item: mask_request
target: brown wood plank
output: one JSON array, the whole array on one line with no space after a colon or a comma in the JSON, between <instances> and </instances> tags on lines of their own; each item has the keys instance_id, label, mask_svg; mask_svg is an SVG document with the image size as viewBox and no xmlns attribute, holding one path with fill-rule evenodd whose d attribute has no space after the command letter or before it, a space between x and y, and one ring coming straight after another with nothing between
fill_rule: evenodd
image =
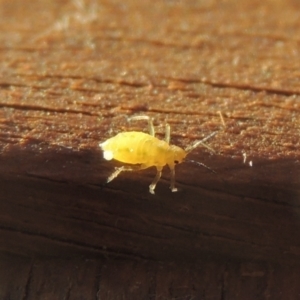
<instances>
[{"instance_id":1,"label":"brown wood plank","mask_svg":"<svg viewBox=\"0 0 300 300\"><path fill-rule=\"evenodd\" d=\"M219 262L203 261L195 265L176 263L162 263L146 261L84 259L80 258L64 259L31 259L1 254L0 259L0 278L1 286L0 293L1 299L22 299L26 300L41 299L105 299L109 300L128 299L184 299L189 300L194 299L213 300L264 299L283 299L292 300L300 293L299 282L299 266L288 266L272 265L264 263L242 262L238 263L230 262Z\"/></svg>"},{"instance_id":2,"label":"brown wood plank","mask_svg":"<svg viewBox=\"0 0 300 300\"><path fill-rule=\"evenodd\" d=\"M282 289L290 300L299 292L296 283L299 279L298 266L300 261L299 120L300 97L299 68L300 7L297 1L174 1L50 1L39 0L31 2L0 0L0 251L30 257L56 257L48 264L43 259L41 265L34 265L25 259L21 272L12 289L11 281L18 265L13 260L7 277L3 277L3 298L32 297L28 286L42 297L67 297L74 299L87 288L91 298L100 293L105 298L117 299L117 292L109 294L115 278L122 282L118 294L139 298L156 297L202 297L206 299L280 299ZM178 194L169 191L169 175L166 169L154 195L149 194L148 187L154 176L155 169L123 174L104 187L106 179L118 163L104 161L98 144L119 132L131 130L147 131L147 123L139 121L127 122L128 117L141 114L154 117L158 137L163 139L165 122L171 125L172 143L184 147L218 130L217 135L207 142L217 154L200 147L189 154L189 158L204 163L217 173L185 162L176 168ZM211 287L199 288L193 293L193 271L184 271L184 264L197 263L202 266L204 260L210 261L207 271L196 271L195 278L214 282ZM81 261L78 274L74 270L74 260L68 265L65 258L77 259L78 255L96 260L91 277L86 277L86 265ZM106 268L100 266L99 257L121 258L125 262L116 278L118 263L114 261ZM166 267L160 272L148 262L183 263L182 271ZM67 276L73 272L80 277L72 279L76 288L70 287ZM125 273L138 274L126 283ZM25 277L33 271L35 280L28 282ZM104 278L97 278L99 267L105 273ZM54 280L48 287L45 282L47 275ZM59 269L60 260L66 265L66 271ZM62 274L56 283L53 271ZM143 284L136 289L139 275ZM106 287L99 292L98 281ZM11 265L3 259L4 269ZM150 266L139 265L141 260Z\"/></svg>"}]
</instances>

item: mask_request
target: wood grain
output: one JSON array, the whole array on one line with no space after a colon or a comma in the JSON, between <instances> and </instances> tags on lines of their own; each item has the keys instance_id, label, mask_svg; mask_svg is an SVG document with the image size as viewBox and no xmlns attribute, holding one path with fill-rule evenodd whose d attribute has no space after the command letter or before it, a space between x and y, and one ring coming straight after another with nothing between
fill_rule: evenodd
<instances>
[{"instance_id":1,"label":"wood grain","mask_svg":"<svg viewBox=\"0 0 300 300\"><path fill-rule=\"evenodd\" d=\"M300 24L299 5L297 1L167 1L48 1L40 0L32 2L0 0L0 7L0 233L0 251L28 257L55 257L63 261L68 257L120 258L130 265L130 261L189 263L220 260L223 274L226 261L265 263L269 269L300 263L299 127L300 92L299 77L299 44ZM154 117L158 137L162 139L166 121L171 125L172 143L184 147L214 131L219 131L208 143L217 153L198 147L188 158L202 162L214 170L216 174L192 164L184 163L176 168L178 194L169 191L169 175L166 169L154 196L147 192L155 173L155 169L123 174L106 186L106 179L119 163L104 161L98 144L119 132L131 130L147 131L145 122L128 122L127 118L134 115L148 115ZM252 290L265 295L260 299L277 299L270 296L277 287L264 281L260 284L268 289L260 292L255 280ZM215 299L234 299L233 295L218 294ZM277 282L281 271L275 272Z\"/></svg>"},{"instance_id":2,"label":"wood grain","mask_svg":"<svg viewBox=\"0 0 300 300\"><path fill-rule=\"evenodd\" d=\"M195 299L230 299L234 300L243 299L247 300L258 299L286 299L290 300L295 299L295 295L299 294L299 267L292 266L272 265L263 263L243 262L238 263L202 262L196 265L134 261L126 260L74 259L31 259L2 254L0 261L0 277L1 283L0 295L2 299L24 299L28 300L41 299L105 299L109 300L122 299L182 299L186 300Z\"/></svg>"}]
</instances>

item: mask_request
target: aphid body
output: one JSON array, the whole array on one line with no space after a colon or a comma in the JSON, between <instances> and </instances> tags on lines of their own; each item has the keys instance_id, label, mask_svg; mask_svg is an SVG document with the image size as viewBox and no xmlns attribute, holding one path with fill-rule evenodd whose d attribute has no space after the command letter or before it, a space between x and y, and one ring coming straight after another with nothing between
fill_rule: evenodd
<instances>
[{"instance_id":1,"label":"aphid body","mask_svg":"<svg viewBox=\"0 0 300 300\"><path fill-rule=\"evenodd\" d=\"M115 137L109 139L100 145L104 151L104 158L108 159L108 160L113 158L118 161L130 164L142 164L147 168L153 166L162 167L167 164L171 168L177 163L182 162L187 153L179 147L173 145L169 145L166 141L160 140L153 136L142 132L130 131L132 132L125 132L117 134Z\"/></svg>"},{"instance_id":2,"label":"aphid body","mask_svg":"<svg viewBox=\"0 0 300 300\"><path fill-rule=\"evenodd\" d=\"M150 134L134 131L122 132L98 145L103 149L103 155L106 160L114 159L121 162L129 164L116 169L110 177L109 175L107 182L111 181L119 175L123 171L131 171L145 169L154 166L157 168L157 173L149 188L150 193L154 194L155 187L161 176L162 170L165 165L168 165L171 171L171 187L172 192L176 192L178 188L175 188L175 165L182 162L190 151L200 144L206 146L203 142L215 134L215 133L189 147L185 150L177 146L169 144L170 136L170 126L166 124L166 131L165 140L160 140L156 138L152 119L146 116L139 116L131 118L133 120L147 120L148 122Z\"/></svg>"}]
</instances>

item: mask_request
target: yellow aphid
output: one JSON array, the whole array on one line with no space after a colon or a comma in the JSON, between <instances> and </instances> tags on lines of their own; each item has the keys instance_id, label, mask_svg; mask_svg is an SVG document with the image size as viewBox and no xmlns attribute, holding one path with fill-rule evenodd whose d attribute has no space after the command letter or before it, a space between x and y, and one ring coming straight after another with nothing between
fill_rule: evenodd
<instances>
[{"instance_id":1,"label":"yellow aphid","mask_svg":"<svg viewBox=\"0 0 300 300\"><path fill-rule=\"evenodd\" d=\"M212 150L212 149L203 143L217 133L214 132L202 140L196 142L192 145L186 148L185 150L175 145L169 145L170 137L170 126L166 124L165 140L160 140L155 137L155 132L152 118L145 116L137 116L130 119L131 120L147 120L149 127L149 134L135 131L124 132L120 133L104 142L99 144L103 151L103 157L107 160L115 159L116 160L128 164L132 164L132 166L123 166L118 168L108 177L107 182L111 181L119 175L123 171L132 171L145 169L154 166L158 169L155 177L149 188L150 193L154 194L156 185L161 176L163 167L168 164L171 172L171 191L176 193L177 189L175 186L175 165L182 162L185 159L186 155L200 144Z\"/></svg>"}]
</instances>

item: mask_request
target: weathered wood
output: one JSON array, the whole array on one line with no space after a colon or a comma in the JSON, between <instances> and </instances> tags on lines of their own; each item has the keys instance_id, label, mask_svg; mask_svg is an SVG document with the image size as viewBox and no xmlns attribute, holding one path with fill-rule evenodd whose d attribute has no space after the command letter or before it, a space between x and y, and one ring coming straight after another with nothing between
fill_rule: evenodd
<instances>
[{"instance_id":1,"label":"weathered wood","mask_svg":"<svg viewBox=\"0 0 300 300\"><path fill-rule=\"evenodd\" d=\"M300 226L299 115L300 101L298 37L300 33L299 2L279 0L270 3L262 1L228 1L221 3L210 1L162 1L155 3L148 1L93 1L35 1L29 5L22 1L0 0L0 192L0 250L14 254L60 257L117 257L150 261L196 262L205 259L253 261L262 261L274 264L300 264ZM208 144L216 150L216 155L200 147L190 154L190 158L205 163L218 174L191 164L180 164L176 170L179 193L170 193L169 177L166 171L158 184L155 196L148 194L148 187L154 175L154 170L123 174L108 185L102 186L117 163L104 161L98 143L124 130L146 130L147 125L142 122L127 122L127 116L145 114L154 117L159 137L163 137L165 121L171 125L173 143L183 147L215 131L219 132ZM265 293L274 293L276 284Z\"/></svg>"},{"instance_id":2,"label":"weathered wood","mask_svg":"<svg viewBox=\"0 0 300 300\"><path fill-rule=\"evenodd\" d=\"M121 299L182 299L186 300L197 299L224 299L237 300L241 299L250 300L270 299L279 300L283 299L292 300L300 293L299 280L299 267L284 266L244 262L237 263L213 262L200 262L196 265L177 264L123 260L68 259L29 259L1 254L0 259L0 280L1 284L0 295L1 299L23 299L27 300L44 299L98 299L116 300Z\"/></svg>"}]
</instances>

